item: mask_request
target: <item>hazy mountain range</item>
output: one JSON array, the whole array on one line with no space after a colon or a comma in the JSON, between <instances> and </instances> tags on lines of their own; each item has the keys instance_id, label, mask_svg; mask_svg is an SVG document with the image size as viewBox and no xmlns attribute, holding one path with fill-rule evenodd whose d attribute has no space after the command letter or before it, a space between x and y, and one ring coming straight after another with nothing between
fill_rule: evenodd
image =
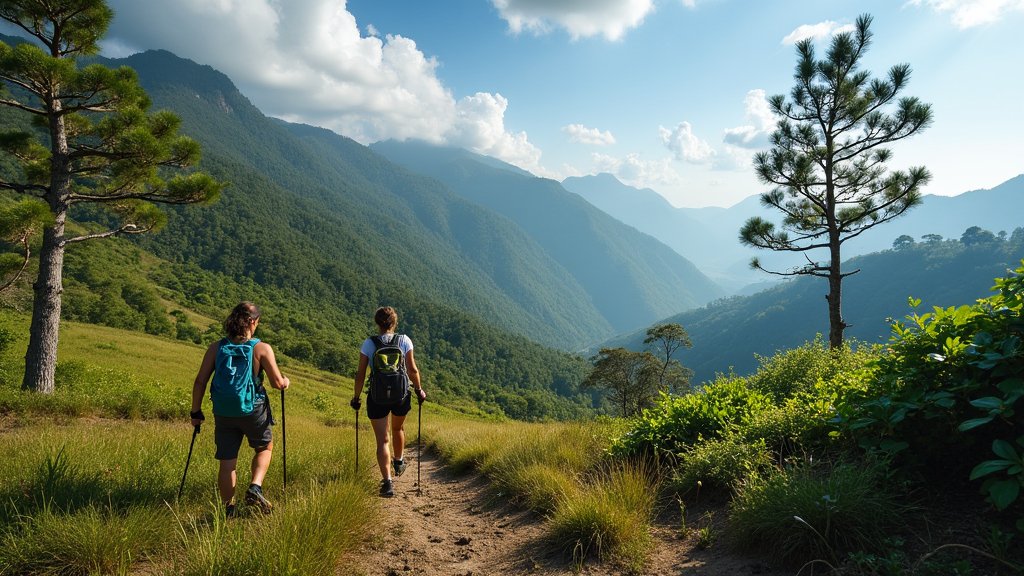
<instances>
[{"instance_id":1,"label":"hazy mountain range","mask_svg":"<svg viewBox=\"0 0 1024 576\"><path fill-rule=\"evenodd\" d=\"M746 284L776 280L773 276L749 268L750 259L756 255L768 269L783 270L804 263L802 255L774 253L741 245L738 239L740 226L753 215L778 222L778 214L761 207L758 195L754 195L729 208L676 208L653 190L630 187L607 174L566 178L564 187L639 230L657 238L693 262L704 272L731 293L739 293ZM897 237L906 234L918 241L926 234L937 234L946 238L958 238L966 228L976 225L994 232L1009 232L1024 222L1024 174L989 190L978 190L951 197L925 194L921 204L895 220L884 224L844 244L844 259L890 248Z\"/></svg>"}]
</instances>

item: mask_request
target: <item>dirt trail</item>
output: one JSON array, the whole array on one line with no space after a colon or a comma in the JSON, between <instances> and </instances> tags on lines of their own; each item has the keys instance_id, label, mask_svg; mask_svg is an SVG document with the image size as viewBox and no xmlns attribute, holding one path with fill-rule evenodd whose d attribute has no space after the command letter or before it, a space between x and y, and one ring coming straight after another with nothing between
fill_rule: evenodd
<instances>
[{"instance_id":1,"label":"dirt trail","mask_svg":"<svg viewBox=\"0 0 1024 576\"><path fill-rule=\"evenodd\" d=\"M608 576L627 573L622 569L608 563L599 564L592 560L578 570L574 570L571 562L544 542L545 528L543 518L534 513L516 508L490 490L486 481L478 475L456 475L445 468L435 455L424 453L420 465L422 488L418 493L415 451L408 455L410 465L404 475L395 481L395 497L383 502L386 520L393 528L372 539L348 565L349 569L366 576L402 576L407 575L468 576L522 574L549 576L575 575ZM642 574L709 576L744 575L779 576L785 573L772 571L755 560L731 556L719 544L705 550L694 550L694 538L684 540L678 536L678 520L666 519L665 523L654 527L655 550Z\"/></svg>"}]
</instances>

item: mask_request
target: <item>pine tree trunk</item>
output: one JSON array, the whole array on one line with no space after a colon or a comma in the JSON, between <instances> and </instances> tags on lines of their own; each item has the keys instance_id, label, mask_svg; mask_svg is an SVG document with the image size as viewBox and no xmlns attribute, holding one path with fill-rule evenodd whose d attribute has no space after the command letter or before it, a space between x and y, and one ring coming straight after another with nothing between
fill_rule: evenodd
<instances>
[{"instance_id":1,"label":"pine tree trunk","mask_svg":"<svg viewBox=\"0 0 1024 576\"><path fill-rule=\"evenodd\" d=\"M54 378L57 358L58 334L62 300L62 273L64 254L64 222L65 214L60 214L57 223L44 231L42 248L40 252L39 274L34 286L34 298L29 343L25 358L25 371L22 389L49 394L54 392L55 386Z\"/></svg>"},{"instance_id":2,"label":"pine tree trunk","mask_svg":"<svg viewBox=\"0 0 1024 576\"><path fill-rule=\"evenodd\" d=\"M847 324L843 321L841 304L842 300L841 290L842 282L841 271L837 263L838 259L838 250L835 255L828 280L829 284L829 293L827 297L828 304L829 324L829 346L832 351L843 347L844 335L844 330Z\"/></svg>"},{"instance_id":3,"label":"pine tree trunk","mask_svg":"<svg viewBox=\"0 0 1024 576\"><path fill-rule=\"evenodd\" d=\"M47 103L51 112L49 126L52 145L50 187L46 199L54 216L54 224L44 229L40 255L39 274L34 285L34 298L29 343L25 358L25 371L22 389L49 394L54 392L60 317L62 301L62 278L65 244L65 225L69 204L71 180L66 129L60 100L55 99Z\"/></svg>"}]
</instances>

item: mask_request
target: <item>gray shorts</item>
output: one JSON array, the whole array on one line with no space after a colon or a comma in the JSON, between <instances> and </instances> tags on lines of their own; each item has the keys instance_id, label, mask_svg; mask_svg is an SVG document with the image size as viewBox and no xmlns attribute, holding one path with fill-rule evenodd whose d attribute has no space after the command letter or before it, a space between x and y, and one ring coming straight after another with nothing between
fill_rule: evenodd
<instances>
[{"instance_id":1,"label":"gray shorts","mask_svg":"<svg viewBox=\"0 0 1024 576\"><path fill-rule=\"evenodd\" d=\"M247 438L249 445L258 452L264 450L272 440L271 427L274 423L269 403L265 401L256 405L252 414L240 417L231 417L214 415L215 424L214 437L216 448L215 459L220 460L237 459L243 437Z\"/></svg>"}]
</instances>

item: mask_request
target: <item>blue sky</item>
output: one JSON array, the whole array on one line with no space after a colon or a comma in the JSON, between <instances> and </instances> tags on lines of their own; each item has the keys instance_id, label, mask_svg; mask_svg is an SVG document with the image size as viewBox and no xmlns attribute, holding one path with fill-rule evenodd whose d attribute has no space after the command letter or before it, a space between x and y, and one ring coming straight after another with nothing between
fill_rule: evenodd
<instances>
[{"instance_id":1,"label":"blue sky","mask_svg":"<svg viewBox=\"0 0 1024 576\"><path fill-rule=\"evenodd\" d=\"M895 64L910 63L914 72L906 93L933 105L935 121L930 129L894 147L893 169L924 164L935 176L924 193L948 195L994 186L1024 171L1024 40L1024 0L442 0L109 0L117 15L104 45L106 54L119 57L141 49L162 48L225 72L267 115L323 126L367 144L384 138L415 138L468 148L551 178L610 172L629 185L653 188L678 206L728 206L764 190L749 165L752 154L765 146L772 122L764 97L790 91L795 61L794 39L815 33L822 53L831 35L867 12L873 16L874 43L863 63L876 77Z\"/></svg>"}]
</instances>

